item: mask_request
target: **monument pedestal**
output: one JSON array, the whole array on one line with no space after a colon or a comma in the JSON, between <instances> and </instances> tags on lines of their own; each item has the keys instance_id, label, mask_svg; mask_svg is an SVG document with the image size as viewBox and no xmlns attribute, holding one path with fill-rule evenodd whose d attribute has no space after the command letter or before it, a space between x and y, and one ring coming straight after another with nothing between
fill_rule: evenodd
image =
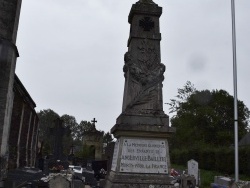
<instances>
[{"instance_id":1,"label":"monument pedestal","mask_svg":"<svg viewBox=\"0 0 250 188\"><path fill-rule=\"evenodd\" d=\"M111 130L112 133L117 139L114 150L111 171L108 176L106 180L105 188L123 188L128 187L143 188L150 187L154 188L158 187L165 188L169 187L173 187L173 179L168 175L170 171L170 163L169 152L168 139L171 134L175 132L175 129L167 126L161 125L143 125L139 124L135 125L131 124L116 124ZM117 121L118 123L119 117Z\"/></svg>"},{"instance_id":2,"label":"monument pedestal","mask_svg":"<svg viewBox=\"0 0 250 188\"><path fill-rule=\"evenodd\" d=\"M173 183L173 179L167 175L163 174L141 174L121 173L116 173L112 171L111 171L106 182L105 188L170 188L174 187Z\"/></svg>"}]
</instances>

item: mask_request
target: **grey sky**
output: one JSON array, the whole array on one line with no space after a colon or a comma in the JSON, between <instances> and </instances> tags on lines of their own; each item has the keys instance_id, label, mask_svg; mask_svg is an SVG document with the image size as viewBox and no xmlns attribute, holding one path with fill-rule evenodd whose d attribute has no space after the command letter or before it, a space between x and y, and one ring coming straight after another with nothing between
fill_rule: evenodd
<instances>
[{"instance_id":1,"label":"grey sky","mask_svg":"<svg viewBox=\"0 0 250 188\"><path fill-rule=\"evenodd\" d=\"M76 0L72 1L60 0L23 0L17 42L20 55L18 59L16 72L37 105L36 110L51 108L60 115L67 114L75 116L78 122L82 120L90 120L95 117L98 121L97 128L108 132L114 124L116 119L121 112L124 84L124 80L122 68L124 63L123 58L124 54L127 50L127 41L129 34L128 14L132 5L137 0ZM166 103L177 94L177 88L182 88L187 80L191 81L197 89L225 89L233 96L233 70L231 36L231 0L154 0L159 6L163 7L163 13L160 20L162 37L161 46L161 60L166 66L165 78L163 92L163 99ZM236 10L238 85L238 97L250 108L250 90L249 86L250 54L250 0L235 0ZM164 104L164 111L168 114L168 106Z\"/></svg>"}]
</instances>

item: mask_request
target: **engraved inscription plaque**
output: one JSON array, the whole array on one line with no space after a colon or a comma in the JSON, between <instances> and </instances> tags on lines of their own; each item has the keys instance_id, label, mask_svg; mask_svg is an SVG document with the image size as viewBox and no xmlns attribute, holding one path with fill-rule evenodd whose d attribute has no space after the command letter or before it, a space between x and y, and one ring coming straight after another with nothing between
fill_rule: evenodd
<instances>
[{"instance_id":1,"label":"engraved inscription plaque","mask_svg":"<svg viewBox=\"0 0 250 188\"><path fill-rule=\"evenodd\" d=\"M166 150L166 143L165 141L157 140L153 140L131 139L124 139L122 144L122 151L120 165L120 172L144 173L159 173L164 174L168 173L167 159Z\"/></svg>"}]
</instances>

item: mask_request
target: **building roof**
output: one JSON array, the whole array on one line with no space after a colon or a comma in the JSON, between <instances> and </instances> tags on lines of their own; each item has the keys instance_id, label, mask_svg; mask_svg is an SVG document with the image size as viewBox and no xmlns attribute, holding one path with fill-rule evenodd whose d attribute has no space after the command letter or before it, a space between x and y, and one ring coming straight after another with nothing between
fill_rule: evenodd
<instances>
[{"instance_id":1,"label":"building roof","mask_svg":"<svg viewBox=\"0 0 250 188\"><path fill-rule=\"evenodd\" d=\"M28 103L32 108L35 108L36 107L36 103L33 100L24 86L16 74L15 73L14 81L14 85L13 90L14 88L14 92L18 92L22 97L24 101Z\"/></svg>"}]
</instances>

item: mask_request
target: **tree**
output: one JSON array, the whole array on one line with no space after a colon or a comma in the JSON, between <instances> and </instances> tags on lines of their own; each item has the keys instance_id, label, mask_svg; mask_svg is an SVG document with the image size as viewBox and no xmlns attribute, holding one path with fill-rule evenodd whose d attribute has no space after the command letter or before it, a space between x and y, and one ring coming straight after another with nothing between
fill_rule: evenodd
<instances>
[{"instance_id":1,"label":"tree","mask_svg":"<svg viewBox=\"0 0 250 188\"><path fill-rule=\"evenodd\" d=\"M71 135L72 139L76 139L78 132L77 133L78 129L77 131L79 125L76 120L75 117L70 115L65 114L61 116L61 118L63 121L63 126L65 127L69 127L71 131Z\"/></svg>"},{"instance_id":2,"label":"tree","mask_svg":"<svg viewBox=\"0 0 250 188\"><path fill-rule=\"evenodd\" d=\"M186 84L185 84L183 89L178 88L177 94L178 93L176 97L178 99L170 99L170 103L165 103L168 104L170 107L170 113L173 113L178 111L181 106L182 103L187 101L187 100L196 90L196 89L193 84L189 81L187 81Z\"/></svg>"},{"instance_id":3,"label":"tree","mask_svg":"<svg viewBox=\"0 0 250 188\"><path fill-rule=\"evenodd\" d=\"M76 127L75 132L75 140L82 141L83 141L83 137L86 132L95 130L95 125L92 123L88 121L81 121L79 125Z\"/></svg>"},{"instance_id":4,"label":"tree","mask_svg":"<svg viewBox=\"0 0 250 188\"><path fill-rule=\"evenodd\" d=\"M50 143L51 143L50 128L53 128L54 124L54 120L60 117L57 113L50 109L44 109L46 110L41 110L37 113L39 118L39 139L44 147L44 151L49 153L51 152Z\"/></svg>"},{"instance_id":5,"label":"tree","mask_svg":"<svg viewBox=\"0 0 250 188\"><path fill-rule=\"evenodd\" d=\"M104 133L103 138L103 143L104 143L108 144L112 142L113 140L112 134L109 133L111 132L106 132L108 133Z\"/></svg>"},{"instance_id":6,"label":"tree","mask_svg":"<svg viewBox=\"0 0 250 188\"><path fill-rule=\"evenodd\" d=\"M64 154L68 154L72 145L74 136L75 135L77 130L75 129L79 126L74 116L72 116L65 114L60 117L57 113L50 109L46 109L38 112L39 121L40 126L39 139L42 143L43 146L44 144L44 148L43 148L45 152L49 153L53 152L51 150L52 148L51 143L53 142L53 138L51 134L51 128L55 127L54 121L59 118L63 121L63 126L66 128L70 128L71 132L71 134L67 134L65 133L63 137L63 143Z\"/></svg>"},{"instance_id":7,"label":"tree","mask_svg":"<svg viewBox=\"0 0 250 188\"><path fill-rule=\"evenodd\" d=\"M184 95L178 91L177 99L170 100L173 105L170 105L170 108L172 108L172 112L176 112L176 114L171 120L172 127L176 127L176 135L173 137L172 144L173 147L184 148L197 147L206 145L215 146L229 146L233 144L234 136L234 114L233 97L229 93L224 90L215 90L211 91L207 90L198 91L188 87L192 86L189 84L181 91L189 91L187 96L185 92ZM239 139L246 134L246 130L248 126L250 113L248 109L242 101L238 101L238 115Z\"/></svg>"},{"instance_id":8,"label":"tree","mask_svg":"<svg viewBox=\"0 0 250 188\"><path fill-rule=\"evenodd\" d=\"M64 153L67 154L69 154L71 149L72 145L74 145L73 141L75 137L76 132L76 128L78 125L78 124L75 117L70 115L65 114L61 116L61 120L63 121L63 125L65 128L69 128L70 130L70 134L65 134L63 138Z\"/></svg>"},{"instance_id":9,"label":"tree","mask_svg":"<svg viewBox=\"0 0 250 188\"><path fill-rule=\"evenodd\" d=\"M96 130L95 126L96 125L88 121L82 121L81 120L80 125L82 132L87 132Z\"/></svg>"}]
</instances>

